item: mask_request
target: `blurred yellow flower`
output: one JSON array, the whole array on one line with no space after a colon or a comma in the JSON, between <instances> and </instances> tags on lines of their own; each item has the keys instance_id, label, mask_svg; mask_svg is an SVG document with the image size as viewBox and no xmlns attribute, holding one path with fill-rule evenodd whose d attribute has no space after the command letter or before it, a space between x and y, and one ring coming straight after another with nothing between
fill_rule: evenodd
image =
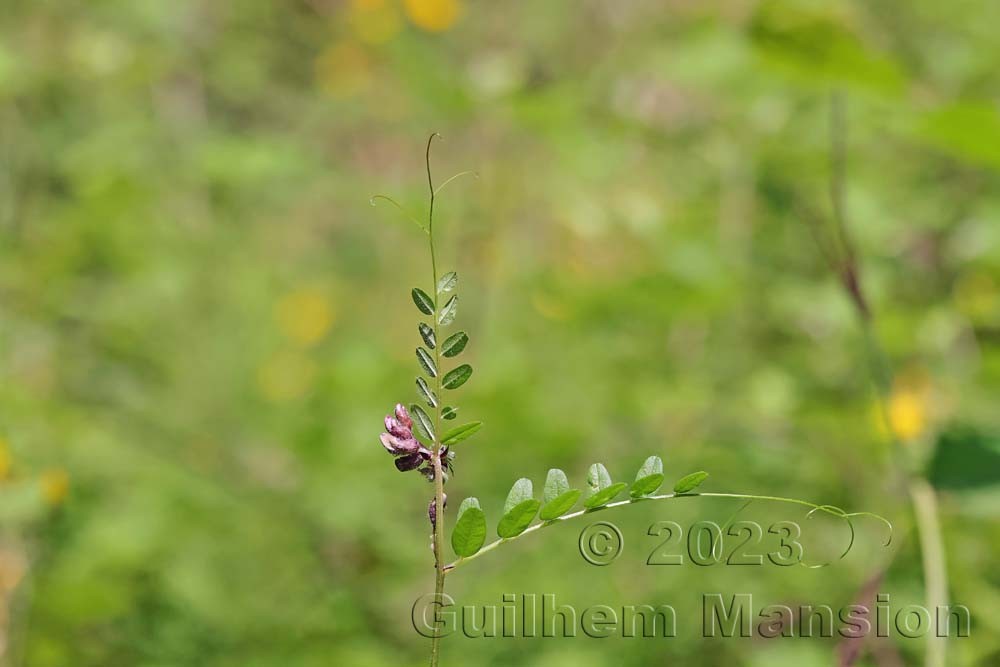
<instances>
[{"instance_id":1,"label":"blurred yellow flower","mask_svg":"<svg viewBox=\"0 0 1000 667\"><path fill-rule=\"evenodd\" d=\"M291 292L280 299L275 306L275 317L281 330L289 339L298 344L307 346L317 343L328 333L334 320L334 311L325 294L317 288L305 288Z\"/></svg>"},{"instance_id":2,"label":"blurred yellow flower","mask_svg":"<svg viewBox=\"0 0 1000 667\"><path fill-rule=\"evenodd\" d=\"M317 58L315 64L315 73L319 86L328 93L337 97L350 97L359 93L367 86L371 79L371 65L369 57L360 44L350 41L342 41L331 44Z\"/></svg>"},{"instance_id":3,"label":"blurred yellow flower","mask_svg":"<svg viewBox=\"0 0 1000 667\"><path fill-rule=\"evenodd\" d=\"M54 507L63 503L68 495L70 487L70 479L68 474L64 470L58 469L44 471L40 479L40 484L43 497L47 504Z\"/></svg>"},{"instance_id":4,"label":"blurred yellow flower","mask_svg":"<svg viewBox=\"0 0 1000 667\"><path fill-rule=\"evenodd\" d=\"M316 373L316 366L314 361L308 357L298 352L282 352L267 360L258 370L257 377L258 387L264 397L269 400L276 403L291 401L301 398L311 389Z\"/></svg>"},{"instance_id":5,"label":"blurred yellow flower","mask_svg":"<svg viewBox=\"0 0 1000 667\"><path fill-rule=\"evenodd\" d=\"M371 44L379 44L387 42L400 31L400 19L396 7L385 0L352 0L348 20L353 30L361 41Z\"/></svg>"},{"instance_id":6,"label":"blurred yellow flower","mask_svg":"<svg viewBox=\"0 0 1000 667\"><path fill-rule=\"evenodd\" d=\"M894 390L890 397L888 407L888 417L889 423L896 437L903 441L913 440L923 434L926 429L928 420L926 398L923 392L916 391L909 389Z\"/></svg>"},{"instance_id":7,"label":"blurred yellow flower","mask_svg":"<svg viewBox=\"0 0 1000 667\"><path fill-rule=\"evenodd\" d=\"M896 377L885 405L885 415L878 410L878 427L883 436L888 435L887 426L898 440L905 442L918 438L927 431L931 418L931 406L932 390L930 378L926 369L917 366L904 369Z\"/></svg>"},{"instance_id":8,"label":"blurred yellow flower","mask_svg":"<svg viewBox=\"0 0 1000 667\"><path fill-rule=\"evenodd\" d=\"M0 437L0 481L7 479L10 473L12 463L12 459L7 441Z\"/></svg>"},{"instance_id":9,"label":"blurred yellow flower","mask_svg":"<svg viewBox=\"0 0 1000 667\"><path fill-rule=\"evenodd\" d=\"M451 27L457 20L462 10L460 0L404 0L404 5L407 15L414 24L427 31L434 32L444 31Z\"/></svg>"}]
</instances>

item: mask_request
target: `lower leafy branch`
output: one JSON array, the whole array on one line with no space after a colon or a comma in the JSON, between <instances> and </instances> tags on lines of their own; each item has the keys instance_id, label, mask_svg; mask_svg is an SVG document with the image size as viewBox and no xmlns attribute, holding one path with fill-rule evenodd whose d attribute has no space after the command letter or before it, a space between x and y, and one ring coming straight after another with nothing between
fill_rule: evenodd
<instances>
[{"instance_id":1,"label":"lower leafy branch","mask_svg":"<svg viewBox=\"0 0 1000 667\"><path fill-rule=\"evenodd\" d=\"M649 501L699 497L743 499L750 502L759 500L794 504L810 508L808 516L820 511L845 520L850 528L850 542L840 557L845 557L854 544L855 534L852 518L863 516L874 518L887 525L889 533L885 546L891 543L892 525L885 517L867 512L847 512L836 506L822 505L799 499L765 495L730 493L694 492L709 475L705 471L694 472L677 481L672 493L656 495L664 480L662 459L653 455L642 464L630 489L630 499L611 502L630 485L625 482L613 482L605 466L599 463L591 465L587 482L588 490L583 502L584 509L569 513L583 494L583 490L570 488L565 473L558 469L549 470L541 502L533 498L531 481L526 478L519 479L512 488L505 503L503 516L497 526L498 539L484 546L487 530L486 518L477 498L466 498L461 505L451 539L453 549L459 558L443 568L446 573L506 543L549 526L598 511ZM537 515L542 521L531 525Z\"/></svg>"}]
</instances>

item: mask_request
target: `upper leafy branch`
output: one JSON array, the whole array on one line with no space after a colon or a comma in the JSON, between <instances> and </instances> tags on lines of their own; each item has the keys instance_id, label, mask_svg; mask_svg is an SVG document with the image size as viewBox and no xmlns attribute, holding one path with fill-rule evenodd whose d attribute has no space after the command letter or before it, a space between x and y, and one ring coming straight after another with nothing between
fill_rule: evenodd
<instances>
[{"instance_id":1,"label":"upper leafy branch","mask_svg":"<svg viewBox=\"0 0 1000 667\"><path fill-rule=\"evenodd\" d=\"M534 498L532 480L525 478L517 480L508 494L502 516L497 525L497 533L501 541L514 538L525 532L537 515L543 523L552 522L567 514L583 496L584 512L597 510L606 507L630 485L626 482L613 482L607 469L602 463L594 463L588 471L586 491L570 487L566 473L559 469L549 469L540 501ZM463 501L452 535L452 547L458 558L468 558L477 554L483 546L487 532L486 517L480 506L478 499L473 497ZM649 456L639 469L631 486L630 494L632 501L650 497L658 491L664 480L662 460L657 456ZM698 471L682 478L674 485L674 494L688 494L699 486L708 476L708 472Z\"/></svg>"},{"instance_id":2,"label":"upper leafy branch","mask_svg":"<svg viewBox=\"0 0 1000 667\"><path fill-rule=\"evenodd\" d=\"M437 282L434 299L418 286L411 290L412 300L421 314L430 316L431 324L421 320L416 327L424 346L418 346L415 351L420 369L426 377L416 376L416 384L419 398L423 401L427 409L418 404L411 405L422 434L436 445L449 447L473 435L482 426L481 422L470 422L450 429L440 434L434 430L439 421L431 417L427 410L444 420L454 420L458 414L458 408L451 405L444 405L442 390L455 390L465 384L474 372L472 366L466 362L444 372L442 357L450 359L456 357L463 352L469 340L465 331L455 332L439 343L440 330L452 324L457 316L459 299L457 294L451 294L458 286L458 274L452 271L443 275ZM427 379L433 380L433 389Z\"/></svg>"},{"instance_id":3,"label":"upper leafy branch","mask_svg":"<svg viewBox=\"0 0 1000 667\"><path fill-rule=\"evenodd\" d=\"M473 435L483 425L476 421L445 429L441 422L456 420L459 410L451 400L446 400L445 393L458 389L468 381L474 370L469 363L461 363L448 370L445 365L464 351L470 338L463 330L444 336L444 330L453 324L458 314L459 297L455 292L458 285L458 274L452 270L439 276L435 251L434 220L435 197L447 184L459 177L474 172L460 172L435 188L431 173L430 150L435 134L428 139L426 154L427 175L430 197L426 226L422 224L391 197L377 195L370 200L373 206L377 200L387 201L398 209L427 235L432 273L433 296L419 286L411 289L411 297L419 312L428 318L418 320L417 329L422 345L416 346L415 353L421 374L415 378L418 400L407 408L400 404L396 406L395 414L386 417L386 433L382 434L382 442L386 449L396 457L396 466L401 470L419 469L429 480L444 483L448 472L453 472L454 452L449 448ZM446 497L438 486L429 513L433 525L436 520L436 505L443 507ZM424 442L414 437L413 426ZM440 468L440 477L435 469Z\"/></svg>"}]
</instances>

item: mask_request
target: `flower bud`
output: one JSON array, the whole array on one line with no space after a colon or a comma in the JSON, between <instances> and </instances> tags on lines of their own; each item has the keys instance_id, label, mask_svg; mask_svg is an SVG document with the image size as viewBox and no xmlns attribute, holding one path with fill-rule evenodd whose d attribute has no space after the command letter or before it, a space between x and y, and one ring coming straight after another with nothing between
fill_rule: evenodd
<instances>
[{"instance_id":1,"label":"flower bud","mask_svg":"<svg viewBox=\"0 0 1000 667\"><path fill-rule=\"evenodd\" d=\"M421 443L412 437L412 433L408 432L405 436L397 433L390 432L380 434L380 440L387 451L391 454L396 455L411 454L422 449Z\"/></svg>"},{"instance_id":2,"label":"flower bud","mask_svg":"<svg viewBox=\"0 0 1000 667\"><path fill-rule=\"evenodd\" d=\"M396 437L388 433L382 433L380 436L380 441L387 452L393 455L397 455L398 440Z\"/></svg>"},{"instance_id":3,"label":"flower bud","mask_svg":"<svg viewBox=\"0 0 1000 667\"><path fill-rule=\"evenodd\" d=\"M436 528L436 524L437 512L436 503L434 498L432 498L428 507L428 515L432 528L432 530ZM443 508L447 508L447 495L444 493L442 501Z\"/></svg>"},{"instance_id":4,"label":"flower bud","mask_svg":"<svg viewBox=\"0 0 1000 667\"><path fill-rule=\"evenodd\" d=\"M394 462L397 468L401 472L406 472L415 469L421 465L424 460L422 455L418 452L396 458Z\"/></svg>"},{"instance_id":5,"label":"flower bud","mask_svg":"<svg viewBox=\"0 0 1000 667\"><path fill-rule=\"evenodd\" d=\"M412 438L412 429L403 425L397 420L390 416L386 416L384 421L386 431L399 438L406 439Z\"/></svg>"},{"instance_id":6,"label":"flower bud","mask_svg":"<svg viewBox=\"0 0 1000 667\"><path fill-rule=\"evenodd\" d=\"M395 417L387 415L384 420L386 432L380 434L380 441L386 451L397 458L395 464L398 470L407 471L416 469L431 459L433 453L414 437L412 430L412 421L405 407L401 404L396 404L394 411Z\"/></svg>"},{"instance_id":7,"label":"flower bud","mask_svg":"<svg viewBox=\"0 0 1000 667\"><path fill-rule=\"evenodd\" d=\"M397 421L407 429L412 428L413 423L404 405L398 403L395 407L394 413Z\"/></svg>"}]
</instances>

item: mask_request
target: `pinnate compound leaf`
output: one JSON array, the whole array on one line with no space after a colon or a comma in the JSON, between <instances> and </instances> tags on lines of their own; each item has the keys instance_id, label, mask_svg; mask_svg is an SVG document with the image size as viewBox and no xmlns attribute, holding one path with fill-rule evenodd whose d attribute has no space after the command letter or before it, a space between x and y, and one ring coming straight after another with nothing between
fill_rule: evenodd
<instances>
[{"instance_id":1,"label":"pinnate compound leaf","mask_svg":"<svg viewBox=\"0 0 1000 667\"><path fill-rule=\"evenodd\" d=\"M437 377L438 371L433 359L428 352L421 347L417 347L416 350L416 355L421 368L432 378Z\"/></svg>"},{"instance_id":2,"label":"pinnate compound leaf","mask_svg":"<svg viewBox=\"0 0 1000 667\"><path fill-rule=\"evenodd\" d=\"M449 325L455 318L457 314L458 300L458 295L453 295L444 305L438 318L438 323L443 326Z\"/></svg>"},{"instance_id":3,"label":"pinnate compound leaf","mask_svg":"<svg viewBox=\"0 0 1000 667\"><path fill-rule=\"evenodd\" d=\"M436 408L438 404L436 396L422 377L416 377L416 384L420 395L428 404L431 408Z\"/></svg>"},{"instance_id":4,"label":"pinnate compound leaf","mask_svg":"<svg viewBox=\"0 0 1000 667\"><path fill-rule=\"evenodd\" d=\"M452 446L470 437L482 427L482 421L475 421L458 426L447 431L442 435L441 442L442 445Z\"/></svg>"},{"instance_id":5,"label":"pinnate compound leaf","mask_svg":"<svg viewBox=\"0 0 1000 667\"><path fill-rule=\"evenodd\" d=\"M418 405L411 405L411 411L415 418L419 428L429 441L434 441L435 435L433 428L433 423L430 417L424 409Z\"/></svg>"},{"instance_id":6,"label":"pinnate compound leaf","mask_svg":"<svg viewBox=\"0 0 1000 667\"><path fill-rule=\"evenodd\" d=\"M705 479L709 477L709 473L702 471L698 471L685 476L678 481L674 486L674 492L680 494L689 493L699 486Z\"/></svg>"},{"instance_id":7,"label":"pinnate compound leaf","mask_svg":"<svg viewBox=\"0 0 1000 667\"><path fill-rule=\"evenodd\" d=\"M442 352L445 357L455 357L463 351L467 344L469 339L466 333L462 331L449 336L442 345Z\"/></svg>"},{"instance_id":8,"label":"pinnate compound leaf","mask_svg":"<svg viewBox=\"0 0 1000 667\"><path fill-rule=\"evenodd\" d=\"M630 493L633 498L637 498L655 493L663 483L664 477L662 460L657 456L650 456L646 460L637 473L635 482L633 483Z\"/></svg>"},{"instance_id":9,"label":"pinnate compound leaf","mask_svg":"<svg viewBox=\"0 0 1000 667\"><path fill-rule=\"evenodd\" d=\"M587 509L593 509L601 507L607 504L612 500L623 490L629 485L624 482L618 482L606 487L590 496L585 500L584 505Z\"/></svg>"},{"instance_id":10,"label":"pinnate compound leaf","mask_svg":"<svg viewBox=\"0 0 1000 667\"><path fill-rule=\"evenodd\" d=\"M421 321L418 325L418 330L422 339L429 349L434 350L436 345L436 340L433 328L425 323Z\"/></svg>"},{"instance_id":11,"label":"pinnate compound leaf","mask_svg":"<svg viewBox=\"0 0 1000 667\"><path fill-rule=\"evenodd\" d=\"M438 294L451 291L457 286L458 279L457 272L452 271L442 275L437 284L437 290Z\"/></svg>"},{"instance_id":12,"label":"pinnate compound leaf","mask_svg":"<svg viewBox=\"0 0 1000 667\"><path fill-rule=\"evenodd\" d=\"M469 378L473 371L472 367L468 364L462 364L445 374L442 380L442 386L446 389L455 389L463 385Z\"/></svg>"},{"instance_id":13,"label":"pinnate compound leaf","mask_svg":"<svg viewBox=\"0 0 1000 667\"><path fill-rule=\"evenodd\" d=\"M450 406L447 406L442 409L441 415L443 419L448 420L452 420L456 418L458 414L458 408Z\"/></svg>"},{"instance_id":14,"label":"pinnate compound leaf","mask_svg":"<svg viewBox=\"0 0 1000 667\"><path fill-rule=\"evenodd\" d=\"M469 557L477 553L484 543L487 531L486 518L476 497L465 498L460 507L457 520L452 532L451 542L453 550L458 557Z\"/></svg>"},{"instance_id":15,"label":"pinnate compound leaf","mask_svg":"<svg viewBox=\"0 0 1000 667\"><path fill-rule=\"evenodd\" d=\"M497 527L497 533L501 538L508 539L518 535L526 530L538 511L540 505L539 501L532 499L528 499L514 506L504 514Z\"/></svg>"},{"instance_id":16,"label":"pinnate compound leaf","mask_svg":"<svg viewBox=\"0 0 1000 667\"><path fill-rule=\"evenodd\" d=\"M411 291L411 296L414 303L421 312L427 315L434 315L434 302L429 295L419 288L414 287Z\"/></svg>"}]
</instances>

